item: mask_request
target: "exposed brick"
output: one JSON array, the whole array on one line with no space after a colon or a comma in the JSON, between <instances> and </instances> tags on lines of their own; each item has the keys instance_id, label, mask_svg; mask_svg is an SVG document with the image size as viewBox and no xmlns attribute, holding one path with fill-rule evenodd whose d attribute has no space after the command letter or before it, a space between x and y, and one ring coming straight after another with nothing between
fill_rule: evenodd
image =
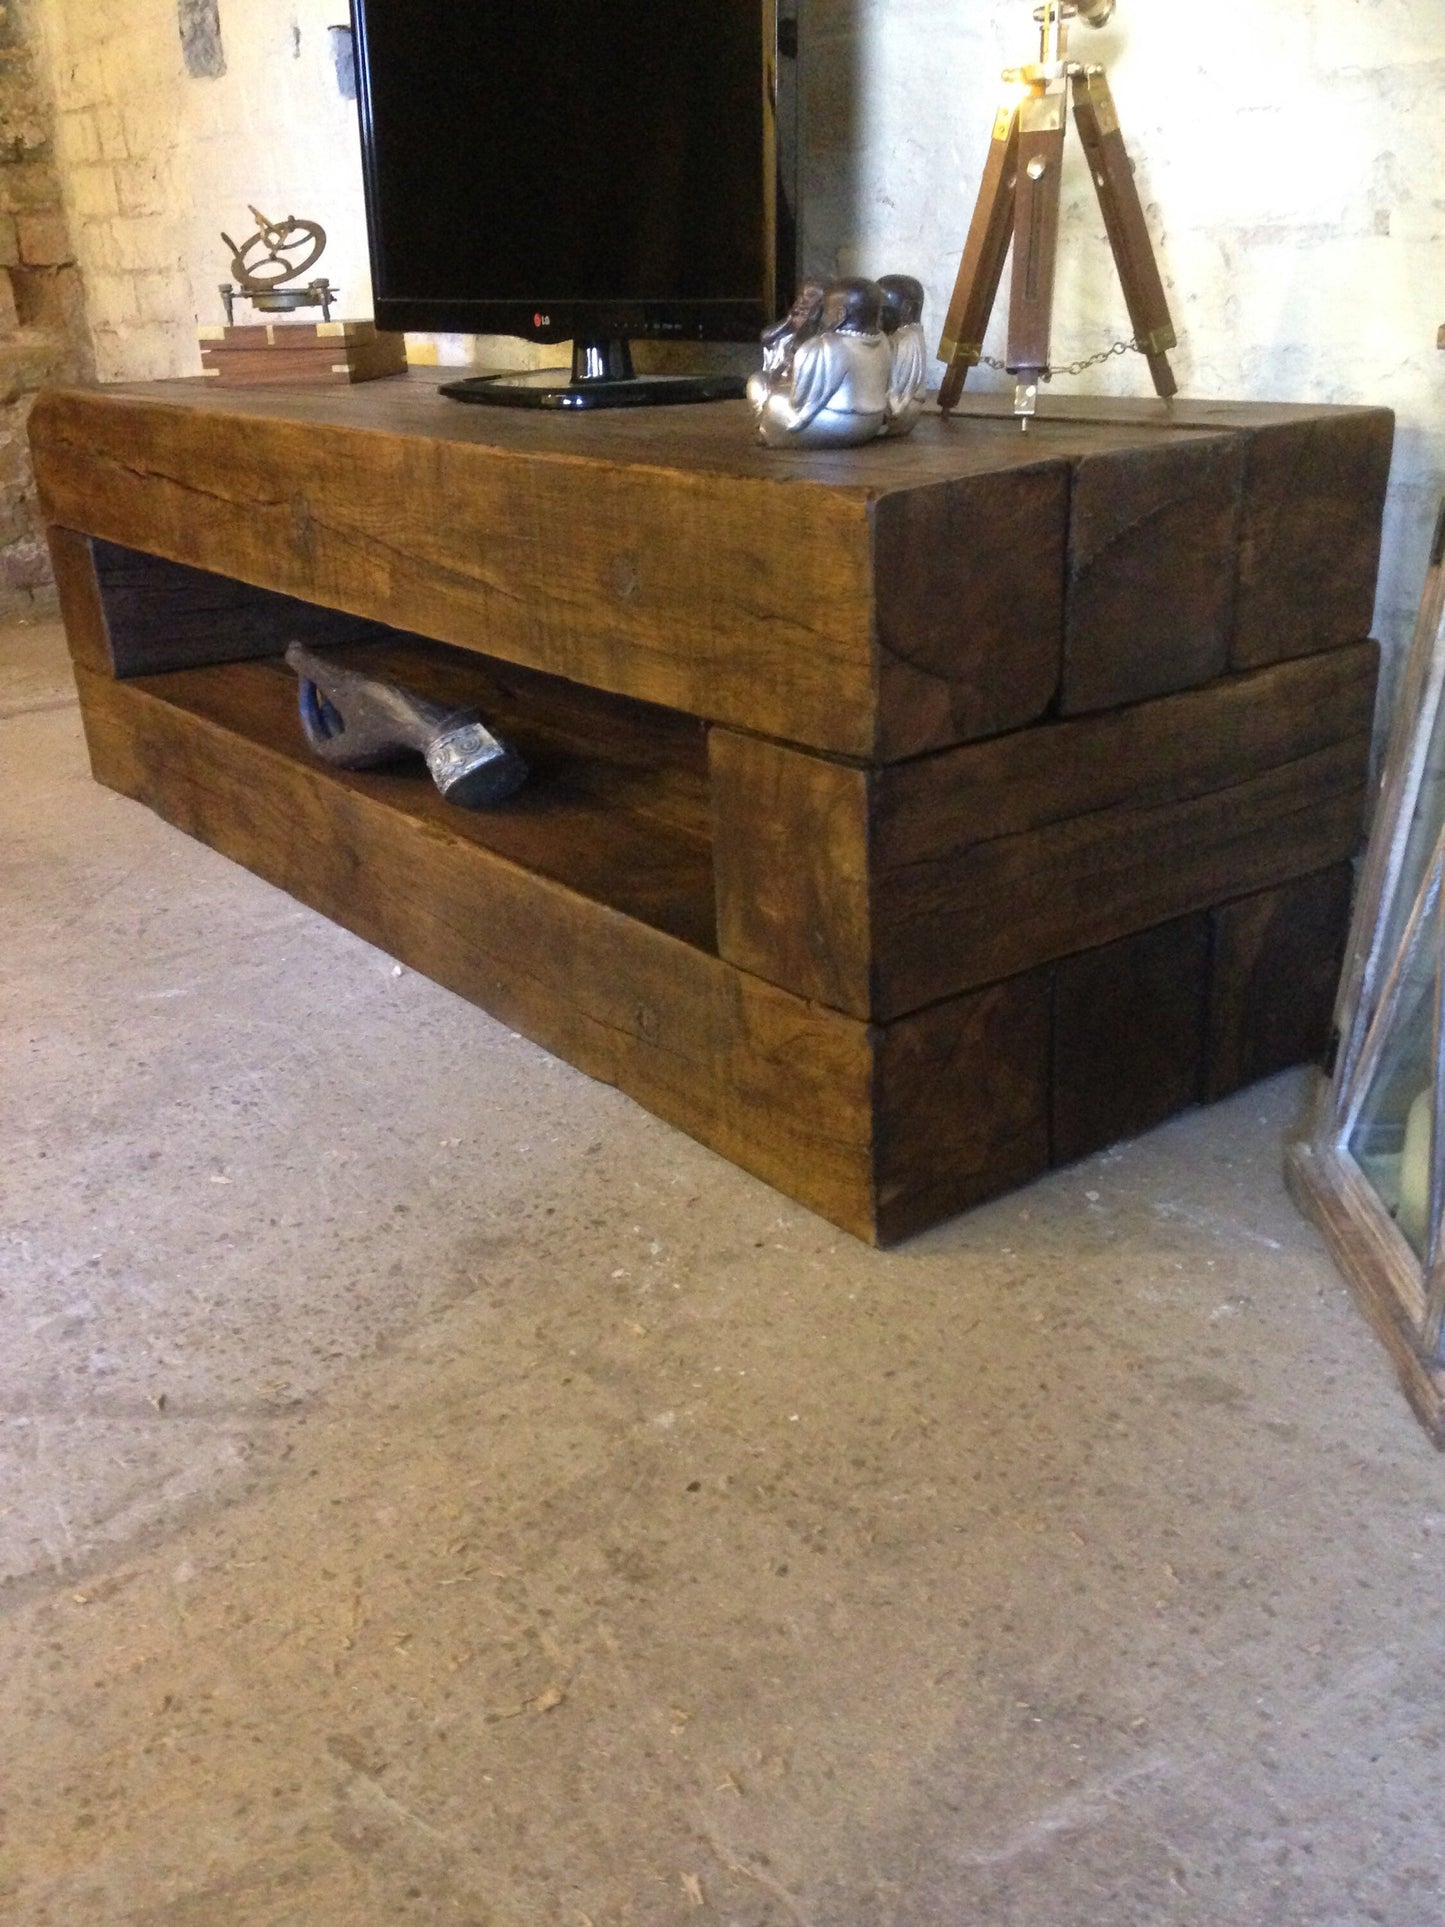
<instances>
[{"instance_id":1,"label":"exposed brick","mask_svg":"<svg viewBox=\"0 0 1445 1927\"><path fill-rule=\"evenodd\" d=\"M49 594L50 572L26 435L31 402L42 384L79 379L90 372L90 353L82 306L81 285L63 215L60 182L52 155L54 120L49 94L36 73L25 39L39 0L0 0L0 611L36 606L37 598ZM78 48L64 63L68 113L65 149L68 164L98 160L101 144L96 118L86 111L79 76L88 68L91 83L101 84L104 63L92 49ZM111 14L111 0L97 0L96 12Z\"/></svg>"},{"instance_id":2,"label":"exposed brick","mask_svg":"<svg viewBox=\"0 0 1445 1927\"><path fill-rule=\"evenodd\" d=\"M194 321L193 301L188 280L184 276L174 273L151 273L135 276L133 287L140 320L145 323L169 324L179 321L189 324Z\"/></svg>"},{"instance_id":3,"label":"exposed brick","mask_svg":"<svg viewBox=\"0 0 1445 1927\"><path fill-rule=\"evenodd\" d=\"M47 381L73 379L76 368L75 350L61 340L23 335L0 340L0 404L7 406L24 402Z\"/></svg>"},{"instance_id":4,"label":"exposed brick","mask_svg":"<svg viewBox=\"0 0 1445 1927\"><path fill-rule=\"evenodd\" d=\"M46 585L52 580L46 541L37 534L17 541L0 556L0 579L8 589L34 590Z\"/></svg>"},{"instance_id":5,"label":"exposed brick","mask_svg":"<svg viewBox=\"0 0 1445 1927\"><path fill-rule=\"evenodd\" d=\"M48 161L32 160L0 165L0 210L14 212L44 211L53 208L61 198L56 172Z\"/></svg>"},{"instance_id":6,"label":"exposed brick","mask_svg":"<svg viewBox=\"0 0 1445 1927\"><path fill-rule=\"evenodd\" d=\"M129 216L163 215L171 204L160 177L160 168L156 162L143 160L120 163L115 168L115 186L122 211Z\"/></svg>"},{"instance_id":7,"label":"exposed brick","mask_svg":"<svg viewBox=\"0 0 1445 1927\"><path fill-rule=\"evenodd\" d=\"M46 330L62 335L84 326L84 303L80 275L74 267L22 267L8 271L21 327Z\"/></svg>"},{"instance_id":8,"label":"exposed brick","mask_svg":"<svg viewBox=\"0 0 1445 1927\"><path fill-rule=\"evenodd\" d=\"M66 102L68 106L95 107L112 100L114 89L109 47L103 41L99 46L79 49L68 64L66 75Z\"/></svg>"},{"instance_id":9,"label":"exposed brick","mask_svg":"<svg viewBox=\"0 0 1445 1927\"><path fill-rule=\"evenodd\" d=\"M119 212L119 200L113 169L109 164L78 166L71 175L71 206L78 221L112 220Z\"/></svg>"},{"instance_id":10,"label":"exposed brick","mask_svg":"<svg viewBox=\"0 0 1445 1927\"><path fill-rule=\"evenodd\" d=\"M115 266L125 272L176 271L181 268L181 250L173 221L166 216L138 216L116 225L112 234Z\"/></svg>"},{"instance_id":11,"label":"exposed brick","mask_svg":"<svg viewBox=\"0 0 1445 1927\"><path fill-rule=\"evenodd\" d=\"M50 144L48 130L37 117L11 111L0 112L0 158L15 161L39 156L47 152Z\"/></svg>"},{"instance_id":12,"label":"exposed brick","mask_svg":"<svg viewBox=\"0 0 1445 1927\"><path fill-rule=\"evenodd\" d=\"M99 321L92 325L96 378L102 383L111 383L138 379L131 343L133 338L130 332Z\"/></svg>"},{"instance_id":13,"label":"exposed brick","mask_svg":"<svg viewBox=\"0 0 1445 1927\"><path fill-rule=\"evenodd\" d=\"M57 210L47 212L23 213L16 217L20 258L27 266L55 266L70 262L74 258L63 215Z\"/></svg>"},{"instance_id":14,"label":"exposed brick","mask_svg":"<svg viewBox=\"0 0 1445 1927\"><path fill-rule=\"evenodd\" d=\"M66 114L61 121L60 137L63 156L72 167L84 166L102 159L99 136L93 113L87 110L77 110Z\"/></svg>"},{"instance_id":15,"label":"exposed brick","mask_svg":"<svg viewBox=\"0 0 1445 1927\"><path fill-rule=\"evenodd\" d=\"M116 106L105 104L95 108L94 121L102 159L113 160L124 159L128 152L121 111Z\"/></svg>"},{"instance_id":16,"label":"exposed brick","mask_svg":"<svg viewBox=\"0 0 1445 1927\"><path fill-rule=\"evenodd\" d=\"M0 428L0 488L25 492L31 487L31 473L28 450L23 427Z\"/></svg>"},{"instance_id":17,"label":"exposed brick","mask_svg":"<svg viewBox=\"0 0 1445 1927\"><path fill-rule=\"evenodd\" d=\"M87 307L91 328L119 333L137 328L141 320L137 289L137 277L101 274L90 277L87 283Z\"/></svg>"},{"instance_id":18,"label":"exposed brick","mask_svg":"<svg viewBox=\"0 0 1445 1927\"><path fill-rule=\"evenodd\" d=\"M126 154L132 158L153 157L168 146L165 136L168 131L166 117L170 108L170 98L143 91L120 107ZM202 122L188 125L188 134L194 137L201 132ZM202 99L215 99L214 90L202 90Z\"/></svg>"},{"instance_id":19,"label":"exposed brick","mask_svg":"<svg viewBox=\"0 0 1445 1927\"><path fill-rule=\"evenodd\" d=\"M38 534L33 493L29 488L18 486L0 489L0 549L13 545L26 544Z\"/></svg>"}]
</instances>

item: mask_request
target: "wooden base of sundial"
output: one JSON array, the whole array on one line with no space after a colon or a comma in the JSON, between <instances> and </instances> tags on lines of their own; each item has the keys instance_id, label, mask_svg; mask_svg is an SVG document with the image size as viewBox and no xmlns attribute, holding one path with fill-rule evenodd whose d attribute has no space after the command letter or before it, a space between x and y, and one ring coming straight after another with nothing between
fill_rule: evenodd
<instances>
[{"instance_id":1,"label":"wooden base of sundial","mask_svg":"<svg viewBox=\"0 0 1445 1927\"><path fill-rule=\"evenodd\" d=\"M355 383L406 372L405 337L400 333L380 332L371 321L275 321L246 325L203 325L198 329L203 375L224 385L285 385L322 382Z\"/></svg>"}]
</instances>

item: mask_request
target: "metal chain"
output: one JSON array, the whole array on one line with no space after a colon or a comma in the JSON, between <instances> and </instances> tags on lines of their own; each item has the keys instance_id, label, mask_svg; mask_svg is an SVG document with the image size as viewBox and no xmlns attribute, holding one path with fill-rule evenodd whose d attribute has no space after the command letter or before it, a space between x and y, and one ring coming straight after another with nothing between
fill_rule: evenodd
<instances>
[{"instance_id":1,"label":"metal chain","mask_svg":"<svg viewBox=\"0 0 1445 1927\"><path fill-rule=\"evenodd\" d=\"M1107 349L1061 368L1050 368L1042 371L1042 379L1049 380L1055 375L1075 376L1095 366L1100 365L1115 357L1131 352L1143 352L1136 337L1127 341L1117 340ZM981 356L982 365L1000 372L1010 372L1005 361L989 356Z\"/></svg>"}]
</instances>

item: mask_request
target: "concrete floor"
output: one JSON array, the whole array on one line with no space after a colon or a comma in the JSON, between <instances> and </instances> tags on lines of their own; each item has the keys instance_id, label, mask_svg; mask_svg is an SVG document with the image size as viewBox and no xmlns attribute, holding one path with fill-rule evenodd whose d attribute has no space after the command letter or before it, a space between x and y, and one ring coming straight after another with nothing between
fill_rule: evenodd
<instances>
[{"instance_id":1,"label":"concrete floor","mask_svg":"<svg viewBox=\"0 0 1445 1927\"><path fill-rule=\"evenodd\" d=\"M0 631L0 1144L0 1921L7 1927L386 1927L407 1921L493 1927L976 1927L1429 1923L1445 1920L1439 1813L1445 1733L1445 1472L1277 1172L1304 1084L1290 1076L1051 1178L884 1256L869 1251L477 1012L91 782L55 629Z\"/></svg>"}]
</instances>

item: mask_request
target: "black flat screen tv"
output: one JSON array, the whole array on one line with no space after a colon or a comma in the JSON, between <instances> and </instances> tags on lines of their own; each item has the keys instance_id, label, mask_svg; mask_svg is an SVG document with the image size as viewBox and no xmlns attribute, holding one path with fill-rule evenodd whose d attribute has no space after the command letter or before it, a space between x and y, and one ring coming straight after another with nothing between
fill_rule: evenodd
<instances>
[{"instance_id":1,"label":"black flat screen tv","mask_svg":"<svg viewBox=\"0 0 1445 1927\"><path fill-rule=\"evenodd\" d=\"M382 329L513 335L540 342L573 341L573 367L453 385L467 399L561 407L688 399L741 392L740 377L633 378L629 339L752 340L792 299L796 260L797 0L353 0L365 188L377 325Z\"/></svg>"}]
</instances>

